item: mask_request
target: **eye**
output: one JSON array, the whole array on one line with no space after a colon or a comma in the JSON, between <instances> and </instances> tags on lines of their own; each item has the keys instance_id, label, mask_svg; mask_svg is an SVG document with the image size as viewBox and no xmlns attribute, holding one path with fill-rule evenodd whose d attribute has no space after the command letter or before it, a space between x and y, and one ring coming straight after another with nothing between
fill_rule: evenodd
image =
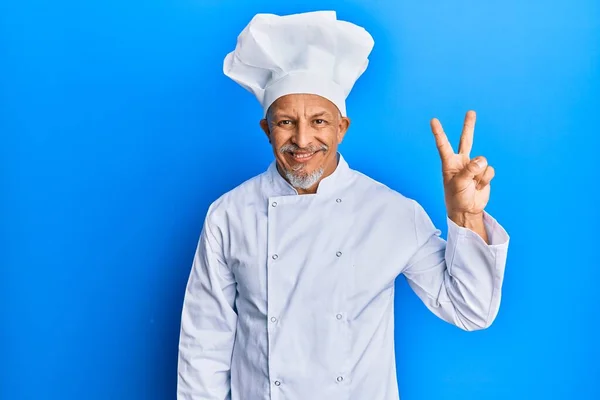
<instances>
[{"instance_id":1,"label":"eye","mask_svg":"<svg viewBox=\"0 0 600 400\"><path fill-rule=\"evenodd\" d=\"M282 120L277 123L278 126L287 126L292 124L292 121L290 120Z\"/></svg>"},{"instance_id":2,"label":"eye","mask_svg":"<svg viewBox=\"0 0 600 400\"><path fill-rule=\"evenodd\" d=\"M314 122L319 125L327 123L326 122L326 121L322 119L316 119Z\"/></svg>"}]
</instances>

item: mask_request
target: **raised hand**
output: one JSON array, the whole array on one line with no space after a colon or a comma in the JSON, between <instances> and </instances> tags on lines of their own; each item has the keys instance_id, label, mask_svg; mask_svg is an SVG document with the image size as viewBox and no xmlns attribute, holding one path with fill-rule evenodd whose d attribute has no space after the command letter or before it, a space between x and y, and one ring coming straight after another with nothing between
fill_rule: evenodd
<instances>
[{"instance_id":1,"label":"raised hand","mask_svg":"<svg viewBox=\"0 0 600 400\"><path fill-rule=\"evenodd\" d=\"M459 152L455 153L438 119L431 119L431 127L441 159L446 208L449 217L459 225L464 226L466 221L482 220L483 211L489 200L490 192L490 182L494 176L495 172L493 167L488 165L486 158L481 156L471 159L470 154L472 146L476 116L474 111L467 111L459 144Z\"/></svg>"}]
</instances>

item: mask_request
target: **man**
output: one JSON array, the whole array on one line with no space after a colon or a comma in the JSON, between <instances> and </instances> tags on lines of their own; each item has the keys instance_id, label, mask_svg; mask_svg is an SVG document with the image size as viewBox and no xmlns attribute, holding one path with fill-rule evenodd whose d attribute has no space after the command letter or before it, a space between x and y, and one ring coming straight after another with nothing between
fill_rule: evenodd
<instances>
[{"instance_id":1,"label":"man","mask_svg":"<svg viewBox=\"0 0 600 400\"><path fill-rule=\"evenodd\" d=\"M256 95L266 114L260 122L276 157L267 170L223 195L210 206L200 237L186 291L182 316L178 371L178 399L390 400L399 398L396 378L393 327L394 278L403 273L415 293L435 315L467 331L489 327L498 312L509 236L485 210L494 172L483 157L469 158L476 115L468 111L458 153L454 153L437 119L431 125L441 158L448 220L448 241L443 240L420 204L350 168L337 149L350 125L344 102L356 79L365 71L374 40L363 28L336 19L335 12L316 12L286 16L258 14L239 36L236 49L226 57L223 72Z\"/></svg>"}]
</instances>

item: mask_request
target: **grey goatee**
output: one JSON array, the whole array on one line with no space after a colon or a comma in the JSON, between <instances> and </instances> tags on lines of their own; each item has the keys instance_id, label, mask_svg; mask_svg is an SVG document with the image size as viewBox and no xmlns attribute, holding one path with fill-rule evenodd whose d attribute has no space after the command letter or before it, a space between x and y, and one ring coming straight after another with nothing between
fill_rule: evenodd
<instances>
[{"instance_id":1,"label":"grey goatee","mask_svg":"<svg viewBox=\"0 0 600 400\"><path fill-rule=\"evenodd\" d=\"M322 167L310 173L303 172L304 167L303 163L299 163L290 170L286 169L284 171L286 178L293 187L303 189L305 190L310 188L319 182L324 172ZM300 149L296 144L286 144L279 149L280 153L291 152L301 151L311 153L322 150L327 151L329 146L323 145L319 148L313 147L309 147L305 149Z\"/></svg>"}]
</instances>

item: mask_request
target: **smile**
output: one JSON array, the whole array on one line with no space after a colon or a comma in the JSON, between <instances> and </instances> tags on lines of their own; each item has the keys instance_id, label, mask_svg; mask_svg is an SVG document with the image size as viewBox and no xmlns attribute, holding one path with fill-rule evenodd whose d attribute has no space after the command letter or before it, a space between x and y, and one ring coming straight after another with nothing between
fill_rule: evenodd
<instances>
[{"instance_id":1,"label":"smile","mask_svg":"<svg viewBox=\"0 0 600 400\"><path fill-rule=\"evenodd\" d=\"M295 161L300 162L306 162L313 158L313 157L318 151L310 153L288 153Z\"/></svg>"}]
</instances>

